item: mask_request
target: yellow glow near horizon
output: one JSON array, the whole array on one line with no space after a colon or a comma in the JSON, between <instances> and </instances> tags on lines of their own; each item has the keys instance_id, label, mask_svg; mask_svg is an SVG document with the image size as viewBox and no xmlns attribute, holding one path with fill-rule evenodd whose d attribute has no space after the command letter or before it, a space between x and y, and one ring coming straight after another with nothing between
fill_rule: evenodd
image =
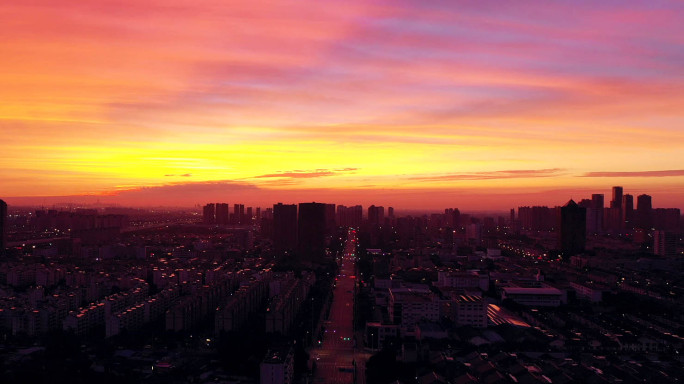
<instances>
[{"instance_id":1,"label":"yellow glow near horizon","mask_svg":"<svg viewBox=\"0 0 684 384\"><path fill-rule=\"evenodd\" d=\"M232 1L178 2L124 0L116 5L41 0L2 6L0 50L0 128L4 136L0 149L0 197L111 194L148 187L147 193L164 193L164 186L218 182L261 191L270 199L280 190L306 197L306 191L332 191L328 199L356 191L381 198L391 192L432 196L441 204L463 191L476 191L475 196L493 195L488 205L509 191L517 196L551 190L576 191L621 184L639 191L668 194L665 201L684 208L684 198L676 195L684 189L684 79L678 58L682 47L681 9L666 3L656 10L634 1L604 9L582 4L524 4L501 13L472 4L403 4L350 1L331 4L307 4L286 0L265 3ZM417 204L419 198L400 195L395 200ZM530 9L550 16L542 21L529 15ZM577 20L561 17L572 10Z\"/></svg>"}]
</instances>

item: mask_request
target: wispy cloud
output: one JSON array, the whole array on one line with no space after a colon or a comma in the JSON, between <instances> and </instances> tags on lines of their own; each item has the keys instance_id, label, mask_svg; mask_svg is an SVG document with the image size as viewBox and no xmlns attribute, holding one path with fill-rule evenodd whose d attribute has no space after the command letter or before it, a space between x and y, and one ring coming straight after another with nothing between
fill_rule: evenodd
<instances>
[{"instance_id":1,"label":"wispy cloud","mask_svg":"<svg viewBox=\"0 0 684 384\"><path fill-rule=\"evenodd\" d=\"M198 192L205 191L224 190L228 189L233 190L242 190L259 188L254 185L240 181L230 180L218 180L214 181L188 182L171 183L160 185L135 187L123 189L120 193L132 193L146 191L152 191L159 190L172 191L174 190L186 192Z\"/></svg>"},{"instance_id":2,"label":"wispy cloud","mask_svg":"<svg viewBox=\"0 0 684 384\"><path fill-rule=\"evenodd\" d=\"M582 177L669 177L684 176L684 170L652 170L650 171L636 171L614 172L589 172L582 175Z\"/></svg>"},{"instance_id":3,"label":"wispy cloud","mask_svg":"<svg viewBox=\"0 0 684 384\"><path fill-rule=\"evenodd\" d=\"M445 174L441 175L417 176L408 178L411 180L420 181L454 181L477 180L507 179L526 178L554 177L564 174L565 169L557 168L553 168L549 169L529 170L509 170L482 172Z\"/></svg>"},{"instance_id":4,"label":"wispy cloud","mask_svg":"<svg viewBox=\"0 0 684 384\"><path fill-rule=\"evenodd\" d=\"M345 173L352 173L358 170L357 168L342 168L338 169L326 169L304 170L297 170L280 172L260 175L252 177L257 179L264 178L279 178L302 179L314 178L323 177L333 176Z\"/></svg>"}]
</instances>

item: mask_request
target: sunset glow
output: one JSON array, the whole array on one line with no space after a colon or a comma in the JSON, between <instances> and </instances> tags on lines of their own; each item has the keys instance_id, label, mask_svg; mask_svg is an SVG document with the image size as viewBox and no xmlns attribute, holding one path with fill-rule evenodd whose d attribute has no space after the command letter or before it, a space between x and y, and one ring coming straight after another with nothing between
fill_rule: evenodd
<instances>
[{"instance_id":1,"label":"sunset glow","mask_svg":"<svg viewBox=\"0 0 684 384\"><path fill-rule=\"evenodd\" d=\"M653 194L654 205L684 208L684 10L683 2L504 2L356 1L322 2L280 1L76 1L30 0L0 5L0 127L3 137L0 147L0 196L12 203L46 202L48 197L85 195L127 204L190 205L222 197L256 205L316 198L340 204L375 202L409 208L457 206L463 202L476 209L502 209L530 203L560 204L573 196L607 193L612 185L624 185L625 192Z\"/></svg>"}]
</instances>

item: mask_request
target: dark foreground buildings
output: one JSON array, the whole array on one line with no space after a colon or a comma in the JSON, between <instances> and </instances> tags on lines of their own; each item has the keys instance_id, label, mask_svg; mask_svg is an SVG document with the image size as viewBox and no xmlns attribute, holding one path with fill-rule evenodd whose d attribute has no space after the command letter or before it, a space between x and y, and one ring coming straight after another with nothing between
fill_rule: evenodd
<instances>
[{"instance_id":1,"label":"dark foreground buildings","mask_svg":"<svg viewBox=\"0 0 684 384\"><path fill-rule=\"evenodd\" d=\"M7 246L7 230L8 232L7 224L8 226L7 219L7 204L2 200L0 200L0 256L4 253Z\"/></svg>"},{"instance_id":2,"label":"dark foreground buildings","mask_svg":"<svg viewBox=\"0 0 684 384\"><path fill-rule=\"evenodd\" d=\"M298 244L297 221L297 205L293 204L292 205L279 203L273 205L273 244L275 249L279 251L291 250L295 250Z\"/></svg>"},{"instance_id":3,"label":"dark foreground buildings","mask_svg":"<svg viewBox=\"0 0 684 384\"><path fill-rule=\"evenodd\" d=\"M586 209L579 206L571 199L566 205L560 208L559 220L558 231L559 229L558 246L564 256L571 256L583 252L585 248L586 240Z\"/></svg>"},{"instance_id":4,"label":"dark foreground buildings","mask_svg":"<svg viewBox=\"0 0 684 384\"><path fill-rule=\"evenodd\" d=\"M311 203L300 203L298 215L298 249L301 256L305 259L311 260L323 256L325 249L326 221L326 204L313 202Z\"/></svg>"}]
</instances>

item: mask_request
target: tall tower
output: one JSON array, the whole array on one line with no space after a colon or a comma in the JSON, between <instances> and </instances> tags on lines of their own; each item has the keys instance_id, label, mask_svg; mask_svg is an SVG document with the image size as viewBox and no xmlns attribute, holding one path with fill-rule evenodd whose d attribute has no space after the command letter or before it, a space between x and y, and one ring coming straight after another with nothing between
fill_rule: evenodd
<instances>
[{"instance_id":1,"label":"tall tower","mask_svg":"<svg viewBox=\"0 0 684 384\"><path fill-rule=\"evenodd\" d=\"M565 256L571 256L583 252L586 244L586 209L579 206L571 199L566 205L560 208L558 231L558 247Z\"/></svg>"},{"instance_id":2,"label":"tall tower","mask_svg":"<svg viewBox=\"0 0 684 384\"><path fill-rule=\"evenodd\" d=\"M622 218L623 228L627 230L631 230L634 226L634 220L633 216L634 204L633 196L630 194L624 194L622 202Z\"/></svg>"},{"instance_id":3,"label":"tall tower","mask_svg":"<svg viewBox=\"0 0 684 384\"><path fill-rule=\"evenodd\" d=\"M278 203L273 206L273 244L275 249L279 251L289 250L293 250L297 248L297 207L295 204L289 205Z\"/></svg>"},{"instance_id":4,"label":"tall tower","mask_svg":"<svg viewBox=\"0 0 684 384\"><path fill-rule=\"evenodd\" d=\"M368 223L371 225L383 225L384 223L384 208L383 206L379 206L371 205L368 209Z\"/></svg>"},{"instance_id":5,"label":"tall tower","mask_svg":"<svg viewBox=\"0 0 684 384\"><path fill-rule=\"evenodd\" d=\"M8 219L8 207L5 201L0 200L0 255L4 254L7 247L7 242L8 222L7 217Z\"/></svg>"},{"instance_id":6,"label":"tall tower","mask_svg":"<svg viewBox=\"0 0 684 384\"><path fill-rule=\"evenodd\" d=\"M313 202L311 203L300 203L298 215L298 237L299 251L302 256L307 259L319 259L324 255L325 249L326 223L326 204Z\"/></svg>"},{"instance_id":7,"label":"tall tower","mask_svg":"<svg viewBox=\"0 0 684 384\"><path fill-rule=\"evenodd\" d=\"M645 229L651 228L652 224L652 200L650 195L644 194L637 196L636 221L636 225L640 228Z\"/></svg>"},{"instance_id":8,"label":"tall tower","mask_svg":"<svg viewBox=\"0 0 684 384\"><path fill-rule=\"evenodd\" d=\"M326 214L325 212L326 220L326 234L331 234L335 232L336 225L335 216L335 211L336 205L334 204L326 204Z\"/></svg>"},{"instance_id":9,"label":"tall tower","mask_svg":"<svg viewBox=\"0 0 684 384\"><path fill-rule=\"evenodd\" d=\"M610 205L611 208L621 208L623 197L623 187L619 186L614 186L612 189L612 199Z\"/></svg>"},{"instance_id":10,"label":"tall tower","mask_svg":"<svg viewBox=\"0 0 684 384\"><path fill-rule=\"evenodd\" d=\"M216 205L215 220L216 224L221 225L228 225L229 223L229 204L225 203L217 203Z\"/></svg>"},{"instance_id":11,"label":"tall tower","mask_svg":"<svg viewBox=\"0 0 684 384\"><path fill-rule=\"evenodd\" d=\"M677 236L673 233L668 232L660 230L658 230L653 233L654 244L653 251L655 255L663 256L668 257L672 257L676 256Z\"/></svg>"},{"instance_id":12,"label":"tall tower","mask_svg":"<svg viewBox=\"0 0 684 384\"><path fill-rule=\"evenodd\" d=\"M245 206L242 204L234 204L233 207L233 214L231 217L231 224L236 225L246 224L245 223Z\"/></svg>"},{"instance_id":13,"label":"tall tower","mask_svg":"<svg viewBox=\"0 0 684 384\"><path fill-rule=\"evenodd\" d=\"M206 224L213 224L216 222L215 217L215 204L211 203L212 204L208 204L203 207L203 223Z\"/></svg>"},{"instance_id":14,"label":"tall tower","mask_svg":"<svg viewBox=\"0 0 684 384\"><path fill-rule=\"evenodd\" d=\"M603 228L604 206L604 194L592 194L590 209L588 210L586 220L587 232L591 234L598 233L602 232Z\"/></svg>"}]
</instances>

